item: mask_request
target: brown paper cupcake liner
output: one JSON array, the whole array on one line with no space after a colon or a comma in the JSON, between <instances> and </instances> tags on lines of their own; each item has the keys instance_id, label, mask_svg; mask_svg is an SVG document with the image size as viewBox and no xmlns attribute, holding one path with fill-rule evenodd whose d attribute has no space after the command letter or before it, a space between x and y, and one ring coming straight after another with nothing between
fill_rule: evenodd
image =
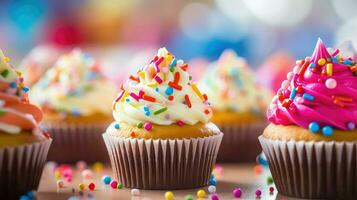
<instances>
[{"instance_id":1,"label":"brown paper cupcake liner","mask_svg":"<svg viewBox=\"0 0 357 200\"><path fill-rule=\"evenodd\" d=\"M200 187L207 185L216 160L223 133L218 135L202 138L167 140L149 140L130 138L122 138L103 133L103 137L108 150L113 170L120 183L129 188L152 189L180 189Z\"/></svg>"},{"instance_id":2,"label":"brown paper cupcake liner","mask_svg":"<svg viewBox=\"0 0 357 200\"><path fill-rule=\"evenodd\" d=\"M219 124L218 126L224 134L224 136L222 140L222 144L217 157L217 162L254 162L258 154L261 153L261 147L258 140L259 134L260 136L267 124L268 123L260 121L258 122L254 122L243 124Z\"/></svg>"},{"instance_id":3,"label":"brown paper cupcake liner","mask_svg":"<svg viewBox=\"0 0 357 200\"><path fill-rule=\"evenodd\" d=\"M276 186L280 194L293 197L304 198L335 199L357 199L357 142L345 142L323 141L315 142L311 141L307 142L301 141L284 141L267 139L261 136L259 138L264 152L269 162L269 166Z\"/></svg>"},{"instance_id":4,"label":"brown paper cupcake liner","mask_svg":"<svg viewBox=\"0 0 357 200\"><path fill-rule=\"evenodd\" d=\"M0 199L4 199L9 200L14 199L18 199L20 195L32 190L37 190L41 176L43 168L45 164L47 155L52 139L47 140L30 144L21 145L13 147L8 147L0 148Z\"/></svg>"},{"instance_id":5,"label":"brown paper cupcake liner","mask_svg":"<svg viewBox=\"0 0 357 200\"><path fill-rule=\"evenodd\" d=\"M42 125L51 135L53 139L53 143L49 151L48 160L57 162L62 163L75 163L80 160L85 161L89 163L100 162L109 162L109 158L101 135L106 129L109 123L100 123L92 124L88 123L84 124L77 124L61 123L51 124L47 123Z\"/></svg>"}]
</instances>

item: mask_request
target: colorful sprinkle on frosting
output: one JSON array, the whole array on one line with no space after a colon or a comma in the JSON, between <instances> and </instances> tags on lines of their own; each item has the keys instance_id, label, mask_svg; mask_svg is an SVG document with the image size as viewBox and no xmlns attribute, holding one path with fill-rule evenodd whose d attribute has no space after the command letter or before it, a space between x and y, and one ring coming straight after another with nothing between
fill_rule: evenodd
<instances>
[{"instance_id":1,"label":"colorful sprinkle on frosting","mask_svg":"<svg viewBox=\"0 0 357 200\"><path fill-rule=\"evenodd\" d=\"M277 94L273 99L267 114L269 120L275 124L290 125L294 124L310 130L311 132L316 133L320 132L325 136L333 136L334 129L347 130L353 130L357 121L357 74L355 73L356 63L353 58L345 58L340 55L338 48L330 53L319 38L312 56L296 62L296 65L286 80L282 83L282 87L278 90Z\"/></svg>"},{"instance_id":2,"label":"colorful sprinkle on frosting","mask_svg":"<svg viewBox=\"0 0 357 200\"><path fill-rule=\"evenodd\" d=\"M156 56L145 66L140 69L136 74L131 76L123 86L123 90L113 102L113 114L116 121L120 123L124 122L128 124L135 125L142 122L144 130L151 130L152 124L163 125L177 124L180 125L187 124L192 125L199 122L206 123L210 118L212 114L211 109L207 100L207 95L203 94L194 82L190 81L190 75L186 72L188 65L181 60L178 60L164 48L160 48Z\"/></svg>"},{"instance_id":3,"label":"colorful sprinkle on frosting","mask_svg":"<svg viewBox=\"0 0 357 200\"><path fill-rule=\"evenodd\" d=\"M256 112L261 114L265 113L272 96L269 91L265 89L255 82L253 74L249 67L244 59L237 56L233 50L225 50L222 54L218 61L212 64L203 77L201 82L202 86L202 90L206 92L210 99L213 109L219 111L230 111L242 113L243 112ZM192 88L201 99L205 97L196 90L193 84Z\"/></svg>"},{"instance_id":4,"label":"colorful sprinkle on frosting","mask_svg":"<svg viewBox=\"0 0 357 200\"><path fill-rule=\"evenodd\" d=\"M111 111L109 106L114 95L117 91L115 86L100 73L100 64L89 55L81 52L78 48L71 52L60 57L54 66L45 73L42 79L33 86L30 98L47 110L69 114L76 116L86 116L96 114L110 115Z\"/></svg>"},{"instance_id":5,"label":"colorful sprinkle on frosting","mask_svg":"<svg viewBox=\"0 0 357 200\"><path fill-rule=\"evenodd\" d=\"M21 72L15 70L10 63L10 59L4 56L3 52L0 49L0 132L3 132L11 134L16 134L21 132L19 131L30 131L34 133L39 133L38 123L42 118L42 113L40 109L30 103L28 99L28 94L29 88L25 86L23 82L24 80L21 75Z\"/></svg>"}]
</instances>

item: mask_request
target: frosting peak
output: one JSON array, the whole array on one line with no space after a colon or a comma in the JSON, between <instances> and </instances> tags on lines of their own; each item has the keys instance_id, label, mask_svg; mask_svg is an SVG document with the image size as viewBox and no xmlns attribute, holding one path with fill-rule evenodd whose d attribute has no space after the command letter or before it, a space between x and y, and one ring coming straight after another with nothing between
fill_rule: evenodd
<instances>
[{"instance_id":1,"label":"frosting peak","mask_svg":"<svg viewBox=\"0 0 357 200\"><path fill-rule=\"evenodd\" d=\"M199 122L206 123L212 117L212 112L207 100L207 96L199 90L197 84L191 81L191 77L187 72L188 65L181 60L177 59L164 48L161 48L149 63L138 71L136 75L132 75L123 86L120 95L113 101L113 114L116 121L123 122L134 125L147 122L162 125L169 125L175 123L181 125L185 123L192 125Z\"/></svg>"},{"instance_id":2,"label":"frosting peak","mask_svg":"<svg viewBox=\"0 0 357 200\"><path fill-rule=\"evenodd\" d=\"M84 53L79 49L74 49L73 51L60 57L52 68L49 69L44 75L41 80L36 83L33 87L30 95L31 99L45 108L50 111L69 113L74 115L87 116L94 114L102 114L110 116L111 110L107 105L110 104L113 97L116 93L116 87L100 73L100 65L94 58L89 55Z\"/></svg>"},{"instance_id":3,"label":"frosting peak","mask_svg":"<svg viewBox=\"0 0 357 200\"><path fill-rule=\"evenodd\" d=\"M351 58L344 58L340 55L338 49L329 52L320 39L317 42L315 49L311 57L307 57L303 60L297 61L293 71L288 73L287 80L283 81L282 85L277 94L273 99L267 114L269 119L272 123L286 125L295 124L304 128L307 128L314 132L322 131L323 135L328 136L332 135L334 128L345 130L350 130L354 129L357 122L357 66L355 61Z\"/></svg>"},{"instance_id":4,"label":"frosting peak","mask_svg":"<svg viewBox=\"0 0 357 200\"><path fill-rule=\"evenodd\" d=\"M38 123L42 118L42 113L39 108L29 103L27 92L30 90L24 86L23 79L20 72L15 70L10 63L10 59L4 55L0 49L0 131L12 134L18 133L22 130L35 132L38 128Z\"/></svg>"},{"instance_id":5,"label":"frosting peak","mask_svg":"<svg viewBox=\"0 0 357 200\"><path fill-rule=\"evenodd\" d=\"M269 91L263 89L260 85L255 82L253 74L244 58L238 57L234 51L230 50L225 50L217 61L211 65L204 75L201 82L203 90L210 96L210 100L212 104L213 109L219 111L230 111L242 113L245 112L257 112L263 114L265 111L271 98L271 95Z\"/></svg>"}]
</instances>

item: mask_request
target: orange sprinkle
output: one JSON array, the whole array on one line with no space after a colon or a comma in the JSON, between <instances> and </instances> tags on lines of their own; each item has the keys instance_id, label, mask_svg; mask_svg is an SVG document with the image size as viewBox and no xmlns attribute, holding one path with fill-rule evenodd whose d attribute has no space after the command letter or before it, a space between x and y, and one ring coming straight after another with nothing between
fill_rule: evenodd
<instances>
[{"instance_id":1,"label":"orange sprinkle","mask_svg":"<svg viewBox=\"0 0 357 200\"><path fill-rule=\"evenodd\" d=\"M156 102L156 99L153 97L147 95L143 95L142 99L147 100L145 101Z\"/></svg>"},{"instance_id":2,"label":"orange sprinkle","mask_svg":"<svg viewBox=\"0 0 357 200\"><path fill-rule=\"evenodd\" d=\"M357 66L356 65L351 67L350 66L350 70L353 72L357 71Z\"/></svg>"},{"instance_id":3,"label":"orange sprinkle","mask_svg":"<svg viewBox=\"0 0 357 200\"><path fill-rule=\"evenodd\" d=\"M184 98L185 98L186 105L190 108L192 107L190 100L188 95L186 94Z\"/></svg>"},{"instance_id":4,"label":"orange sprinkle","mask_svg":"<svg viewBox=\"0 0 357 200\"><path fill-rule=\"evenodd\" d=\"M206 102L208 99L207 94L203 94L203 97Z\"/></svg>"},{"instance_id":5,"label":"orange sprinkle","mask_svg":"<svg viewBox=\"0 0 357 200\"><path fill-rule=\"evenodd\" d=\"M343 108L344 106L343 102L339 101L341 100L336 99L332 102L335 104Z\"/></svg>"},{"instance_id":6,"label":"orange sprinkle","mask_svg":"<svg viewBox=\"0 0 357 200\"><path fill-rule=\"evenodd\" d=\"M342 101L351 102L354 100L352 98L343 96L332 96L333 99L336 99Z\"/></svg>"},{"instance_id":7,"label":"orange sprinkle","mask_svg":"<svg viewBox=\"0 0 357 200\"><path fill-rule=\"evenodd\" d=\"M310 63L305 61L303 61L302 67L300 69L298 73L298 74L301 78L304 74Z\"/></svg>"},{"instance_id":8,"label":"orange sprinkle","mask_svg":"<svg viewBox=\"0 0 357 200\"><path fill-rule=\"evenodd\" d=\"M138 77L134 77L132 74L129 78L130 79L137 82L141 82L140 81Z\"/></svg>"},{"instance_id":9,"label":"orange sprinkle","mask_svg":"<svg viewBox=\"0 0 357 200\"><path fill-rule=\"evenodd\" d=\"M254 166L254 173L257 174L261 174L263 170L263 167L261 165L258 165Z\"/></svg>"},{"instance_id":10,"label":"orange sprinkle","mask_svg":"<svg viewBox=\"0 0 357 200\"><path fill-rule=\"evenodd\" d=\"M135 132L131 132L130 136L133 137L137 136L136 135Z\"/></svg>"}]
</instances>

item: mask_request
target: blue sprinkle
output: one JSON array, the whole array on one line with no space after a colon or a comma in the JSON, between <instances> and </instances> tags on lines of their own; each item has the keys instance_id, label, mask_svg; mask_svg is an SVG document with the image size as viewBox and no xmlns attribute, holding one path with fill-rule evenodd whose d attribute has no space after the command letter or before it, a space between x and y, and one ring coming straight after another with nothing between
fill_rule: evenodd
<instances>
[{"instance_id":1,"label":"blue sprinkle","mask_svg":"<svg viewBox=\"0 0 357 200\"><path fill-rule=\"evenodd\" d=\"M27 87L23 87L22 90L27 93L30 89Z\"/></svg>"},{"instance_id":2,"label":"blue sprinkle","mask_svg":"<svg viewBox=\"0 0 357 200\"><path fill-rule=\"evenodd\" d=\"M146 112L145 113L146 116L150 116L150 112L148 111Z\"/></svg>"},{"instance_id":3,"label":"blue sprinkle","mask_svg":"<svg viewBox=\"0 0 357 200\"><path fill-rule=\"evenodd\" d=\"M10 85L11 88L16 88L17 86L16 82L11 82Z\"/></svg>"},{"instance_id":4,"label":"blue sprinkle","mask_svg":"<svg viewBox=\"0 0 357 200\"><path fill-rule=\"evenodd\" d=\"M27 197L29 196L23 195L19 197L19 200L31 200L31 198Z\"/></svg>"},{"instance_id":5,"label":"blue sprinkle","mask_svg":"<svg viewBox=\"0 0 357 200\"><path fill-rule=\"evenodd\" d=\"M173 91L173 88L171 87L167 87L166 91L165 89L165 94L169 96L172 95Z\"/></svg>"},{"instance_id":6,"label":"blue sprinkle","mask_svg":"<svg viewBox=\"0 0 357 200\"><path fill-rule=\"evenodd\" d=\"M120 126L117 122L114 126L115 129L120 129Z\"/></svg>"},{"instance_id":7,"label":"blue sprinkle","mask_svg":"<svg viewBox=\"0 0 357 200\"><path fill-rule=\"evenodd\" d=\"M314 101L315 97L309 94L305 93L304 93L302 97L305 99L312 101Z\"/></svg>"},{"instance_id":8,"label":"blue sprinkle","mask_svg":"<svg viewBox=\"0 0 357 200\"><path fill-rule=\"evenodd\" d=\"M127 97L125 101L127 102L130 102L130 99L128 98Z\"/></svg>"},{"instance_id":9,"label":"blue sprinkle","mask_svg":"<svg viewBox=\"0 0 357 200\"><path fill-rule=\"evenodd\" d=\"M149 108L146 106L144 106L144 111L149 111Z\"/></svg>"},{"instance_id":10,"label":"blue sprinkle","mask_svg":"<svg viewBox=\"0 0 357 200\"><path fill-rule=\"evenodd\" d=\"M159 92L159 88L155 88L156 92Z\"/></svg>"},{"instance_id":11,"label":"blue sprinkle","mask_svg":"<svg viewBox=\"0 0 357 200\"><path fill-rule=\"evenodd\" d=\"M216 185L216 180L212 179L209 181L209 185L217 186Z\"/></svg>"},{"instance_id":12,"label":"blue sprinkle","mask_svg":"<svg viewBox=\"0 0 357 200\"><path fill-rule=\"evenodd\" d=\"M332 60L333 62L338 63L338 58L337 57L333 57Z\"/></svg>"},{"instance_id":13,"label":"blue sprinkle","mask_svg":"<svg viewBox=\"0 0 357 200\"><path fill-rule=\"evenodd\" d=\"M332 127L330 126L325 126L324 128L323 126L322 132L324 136L332 136L334 131Z\"/></svg>"},{"instance_id":14,"label":"blue sprinkle","mask_svg":"<svg viewBox=\"0 0 357 200\"><path fill-rule=\"evenodd\" d=\"M318 132L320 128L318 124L319 123L313 122L312 121L309 125L309 127L308 127L310 131L314 133Z\"/></svg>"},{"instance_id":15,"label":"blue sprinkle","mask_svg":"<svg viewBox=\"0 0 357 200\"><path fill-rule=\"evenodd\" d=\"M317 65L313 62L311 62L309 66L311 68L315 68L316 66Z\"/></svg>"},{"instance_id":16,"label":"blue sprinkle","mask_svg":"<svg viewBox=\"0 0 357 200\"><path fill-rule=\"evenodd\" d=\"M103 176L102 179L103 183L107 185L109 185L111 181L111 177L109 176Z\"/></svg>"},{"instance_id":17,"label":"blue sprinkle","mask_svg":"<svg viewBox=\"0 0 357 200\"><path fill-rule=\"evenodd\" d=\"M175 57L171 62L170 67L175 67L177 63L177 61Z\"/></svg>"},{"instance_id":18,"label":"blue sprinkle","mask_svg":"<svg viewBox=\"0 0 357 200\"><path fill-rule=\"evenodd\" d=\"M36 194L32 191L30 191L26 194L30 199L34 199L35 195Z\"/></svg>"},{"instance_id":19,"label":"blue sprinkle","mask_svg":"<svg viewBox=\"0 0 357 200\"><path fill-rule=\"evenodd\" d=\"M343 63L343 64L348 65L353 65L353 62L352 61L347 59L348 60L344 60Z\"/></svg>"},{"instance_id":20,"label":"blue sprinkle","mask_svg":"<svg viewBox=\"0 0 357 200\"><path fill-rule=\"evenodd\" d=\"M80 111L78 109L74 109L72 112L73 115L76 116L80 116Z\"/></svg>"},{"instance_id":21,"label":"blue sprinkle","mask_svg":"<svg viewBox=\"0 0 357 200\"><path fill-rule=\"evenodd\" d=\"M291 92L290 95L289 99L290 98L292 100L295 98L296 94L296 88L294 87Z\"/></svg>"}]
</instances>

